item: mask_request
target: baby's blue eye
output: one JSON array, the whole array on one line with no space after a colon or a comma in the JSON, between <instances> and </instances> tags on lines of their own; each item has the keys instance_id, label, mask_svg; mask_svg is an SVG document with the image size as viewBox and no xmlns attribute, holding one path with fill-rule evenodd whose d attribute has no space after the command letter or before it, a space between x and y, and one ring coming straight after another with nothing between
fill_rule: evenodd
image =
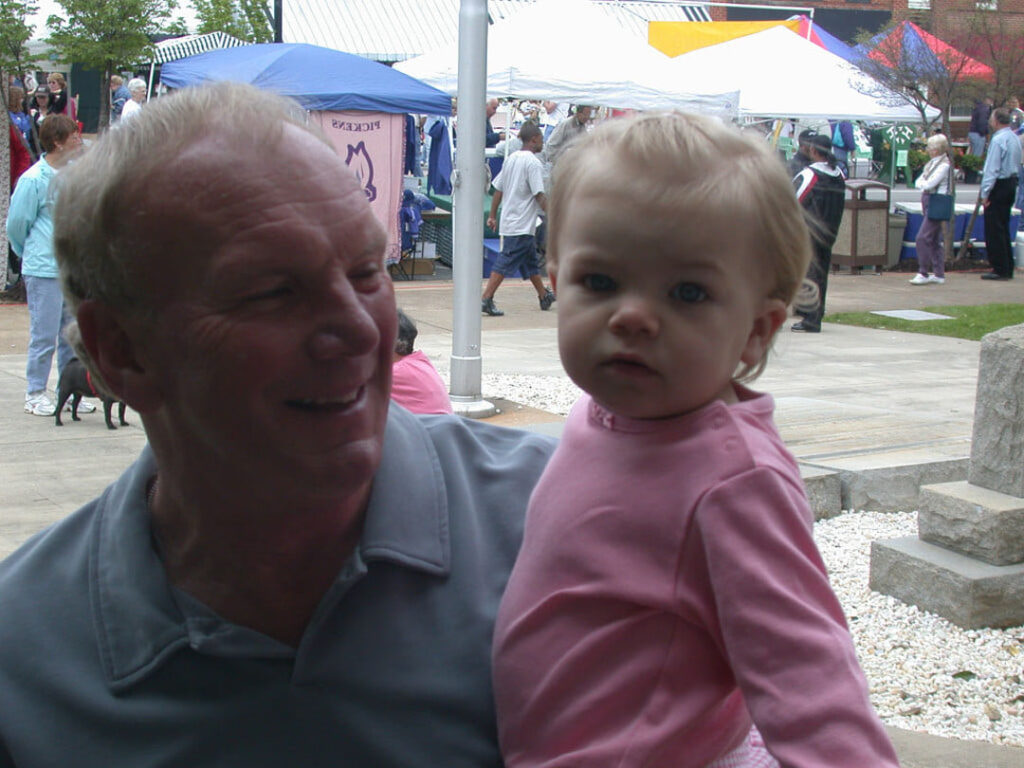
<instances>
[{"instance_id":1,"label":"baby's blue eye","mask_svg":"<svg viewBox=\"0 0 1024 768\"><path fill-rule=\"evenodd\" d=\"M607 275L593 273L582 276L582 286L588 290L598 292L605 292L614 290L616 286L615 281Z\"/></svg>"},{"instance_id":2,"label":"baby's blue eye","mask_svg":"<svg viewBox=\"0 0 1024 768\"><path fill-rule=\"evenodd\" d=\"M707 299L709 294L699 285L692 283L681 283L673 288L670 295L674 298L687 303L698 303Z\"/></svg>"}]
</instances>

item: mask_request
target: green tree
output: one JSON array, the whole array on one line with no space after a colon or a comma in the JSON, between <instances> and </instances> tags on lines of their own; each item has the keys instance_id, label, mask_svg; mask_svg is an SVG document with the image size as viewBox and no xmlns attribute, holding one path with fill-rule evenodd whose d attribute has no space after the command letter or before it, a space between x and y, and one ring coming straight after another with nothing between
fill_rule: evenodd
<instances>
[{"instance_id":1,"label":"green tree","mask_svg":"<svg viewBox=\"0 0 1024 768\"><path fill-rule=\"evenodd\" d=\"M977 81L970 72L972 58L953 47L941 52L924 54L905 48L899 35L888 34L898 27L898 23L892 23L879 31L876 36L865 34L858 37L858 41L865 46L865 56L856 64L877 82L894 92L911 104L920 112L922 125L927 130L931 123L926 113L929 107L936 107L940 113L939 119L943 134L949 135L949 119L951 106L976 91Z\"/></svg>"},{"instance_id":2,"label":"green tree","mask_svg":"<svg viewBox=\"0 0 1024 768\"><path fill-rule=\"evenodd\" d=\"M28 24L26 20L38 9L32 2L18 2L14 0L0 0L0 74L5 75L13 73L20 77L24 76L29 58L27 43L34 30L33 26ZM9 116L9 91L7 86L0 88L0 103ZM36 127L32 120L32 131L35 135ZM26 149L31 149L26 144Z\"/></svg>"},{"instance_id":3,"label":"green tree","mask_svg":"<svg viewBox=\"0 0 1024 768\"><path fill-rule=\"evenodd\" d=\"M967 101L976 93L980 83L973 70L974 60L963 51L968 47L965 40L950 41L950 47L944 51L923 53L905 48L899 35L889 34L898 24L890 24L873 39L866 35L860 37L858 41L865 45L867 55L857 62L858 66L875 80L903 97L918 110L926 133L931 124L925 113L929 106L939 109L940 130L947 137L951 136L949 121L952 105ZM949 221L944 228L944 257L947 261L952 257L953 239L953 222ZM955 176L950 172L950 192L955 195ZM955 164L951 147L949 151L950 168ZM929 19L920 19L924 28L931 26Z\"/></svg>"},{"instance_id":4,"label":"green tree","mask_svg":"<svg viewBox=\"0 0 1024 768\"><path fill-rule=\"evenodd\" d=\"M135 66L152 54L152 38L166 31L170 24L171 15L177 6L176 0L57 0L65 12L65 17L51 15L47 22L51 32L49 42L66 61L78 63L101 72L100 121L101 129L109 124L109 79L119 66Z\"/></svg>"},{"instance_id":5,"label":"green tree","mask_svg":"<svg viewBox=\"0 0 1024 768\"><path fill-rule=\"evenodd\" d=\"M256 43L269 42L273 39L273 32L269 22L270 14L266 3L255 0L191 0L198 21L197 32L203 34L218 31L224 32L243 41Z\"/></svg>"},{"instance_id":6,"label":"green tree","mask_svg":"<svg viewBox=\"0 0 1024 768\"><path fill-rule=\"evenodd\" d=\"M12 0L0 0L0 76L5 76L10 72L23 76L28 55L26 44L33 31L33 27L26 23L26 19L36 11L36 6L30 2L16 2ZM3 78L4 87L0 88L0 101L9 119L8 90L5 77ZM0 289L6 284L8 260L5 255L0 261ZM10 292L5 292L6 297L23 299L23 284L20 289L12 288ZM6 236L0 239L0 246L6 252Z\"/></svg>"},{"instance_id":7,"label":"green tree","mask_svg":"<svg viewBox=\"0 0 1024 768\"><path fill-rule=\"evenodd\" d=\"M29 56L26 44L35 29L27 23L26 19L36 12L37 6L30 2L18 2L14 0L0 0L0 71L4 74L15 73L19 76L23 76ZM6 110L7 106L8 94L7 89L3 87L0 98Z\"/></svg>"},{"instance_id":8,"label":"green tree","mask_svg":"<svg viewBox=\"0 0 1024 768\"><path fill-rule=\"evenodd\" d=\"M978 10L967 19L968 41L972 54L992 67L995 76L991 82L984 84L984 95L993 96L997 106L1004 105L1007 98L1024 92L1024 26L1008 14Z\"/></svg>"}]
</instances>

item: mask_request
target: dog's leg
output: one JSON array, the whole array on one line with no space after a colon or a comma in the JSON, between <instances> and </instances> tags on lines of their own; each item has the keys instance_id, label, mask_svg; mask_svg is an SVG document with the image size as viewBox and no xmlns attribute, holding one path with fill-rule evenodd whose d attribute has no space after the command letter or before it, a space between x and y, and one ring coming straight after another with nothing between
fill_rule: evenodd
<instances>
[{"instance_id":1,"label":"dog's leg","mask_svg":"<svg viewBox=\"0 0 1024 768\"><path fill-rule=\"evenodd\" d=\"M62 426L61 415L62 410L69 396L66 391L68 389L67 384L64 380L58 381L58 400L55 415L55 426Z\"/></svg>"},{"instance_id":2,"label":"dog's leg","mask_svg":"<svg viewBox=\"0 0 1024 768\"><path fill-rule=\"evenodd\" d=\"M73 421L79 421L81 420L78 414L78 408L82 398L82 394L76 391L72 396L72 417Z\"/></svg>"},{"instance_id":3,"label":"dog's leg","mask_svg":"<svg viewBox=\"0 0 1024 768\"><path fill-rule=\"evenodd\" d=\"M112 422L112 416L111 418L112 410L113 400L105 397L101 400L103 400L105 422L108 429L115 431L116 427Z\"/></svg>"},{"instance_id":4,"label":"dog's leg","mask_svg":"<svg viewBox=\"0 0 1024 768\"><path fill-rule=\"evenodd\" d=\"M129 425L125 418L126 407L126 403L120 400L118 404L119 410L119 421L122 426L127 426Z\"/></svg>"}]
</instances>

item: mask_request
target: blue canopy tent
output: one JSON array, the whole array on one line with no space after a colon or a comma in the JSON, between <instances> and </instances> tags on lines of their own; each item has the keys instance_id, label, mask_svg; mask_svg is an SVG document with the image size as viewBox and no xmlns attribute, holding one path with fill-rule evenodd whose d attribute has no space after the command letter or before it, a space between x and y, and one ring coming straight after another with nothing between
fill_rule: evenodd
<instances>
[{"instance_id":1,"label":"blue canopy tent","mask_svg":"<svg viewBox=\"0 0 1024 768\"><path fill-rule=\"evenodd\" d=\"M314 45L271 43L221 49L164 63L160 82L173 89L219 81L242 82L292 99L311 113L311 117L359 180L377 217L390 232L385 257L388 264L400 263L399 214L402 194L403 150L406 162L417 153L404 148L415 126L411 113L449 116L452 100L445 92L382 64L354 55ZM335 120L332 115L367 114L367 120Z\"/></svg>"},{"instance_id":2,"label":"blue canopy tent","mask_svg":"<svg viewBox=\"0 0 1024 768\"><path fill-rule=\"evenodd\" d=\"M306 109L312 111L332 111L353 110L393 113L417 113L447 115L451 112L451 99L446 93L387 66L355 55L308 44L266 43L212 51L165 63L162 68L161 81L170 88L180 88L215 81L244 82L294 99Z\"/></svg>"},{"instance_id":3,"label":"blue canopy tent","mask_svg":"<svg viewBox=\"0 0 1024 768\"><path fill-rule=\"evenodd\" d=\"M798 20L800 25L798 33L802 36L838 56L855 65L863 56L852 47L830 33L807 16L798 14L788 20Z\"/></svg>"}]
</instances>

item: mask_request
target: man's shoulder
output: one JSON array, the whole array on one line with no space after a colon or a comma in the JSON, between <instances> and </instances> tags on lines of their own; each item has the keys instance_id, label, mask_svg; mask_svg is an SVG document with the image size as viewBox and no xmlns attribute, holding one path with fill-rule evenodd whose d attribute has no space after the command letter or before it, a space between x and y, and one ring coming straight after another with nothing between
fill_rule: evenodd
<instances>
[{"instance_id":1,"label":"man's shoulder","mask_svg":"<svg viewBox=\"0 0 1024 768\"><path fill-rule=\"evenodd\" d=\"M8 651L25 649L14 640L25 633L27 628L56 615L68 617L70 601L79 606L89 604L89 553L94 537L99 500L94 500L67 517L31 537L0 564L0 615L4 616L0 632L0 646ZM57 626L49 626L50 631L57 631ZM5 651L2 658L10 658Z\"/></svg>"},{"instance_id":2,"label":"man's shoulder","mask_svg":"<svg viewBox=\"0 0 1024 768\"><path fill-rule=\"evenodd\" d=\"M488 464L497 461L507 466L519 465L526 469L532 466L541 470L557 444L555 438L530 431L489 424L483 421L448 415L423 415L417 417L435 447L470 461L480 460Z\"/></svg>"}]
</instances>

